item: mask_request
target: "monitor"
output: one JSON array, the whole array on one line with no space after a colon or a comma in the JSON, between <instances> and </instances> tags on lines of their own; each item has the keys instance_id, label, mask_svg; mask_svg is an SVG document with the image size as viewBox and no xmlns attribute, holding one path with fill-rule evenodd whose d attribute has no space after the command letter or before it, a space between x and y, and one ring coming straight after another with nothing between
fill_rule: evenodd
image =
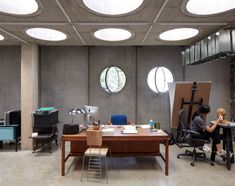
<instances>
[{"instance_id":1,"label":"monitor","mask_svg":"<svg viewBox=\"0 0 235 186\"><path fill-rule=\"evenodd\" d=\"M85 113L84 115L85 127L87 128L89 124L90 126L93 122L98 120L99 119L98 116L98 110L99 110L97 106L94 106L84 105L84 109Z\"/></svg>"}]
</instances>

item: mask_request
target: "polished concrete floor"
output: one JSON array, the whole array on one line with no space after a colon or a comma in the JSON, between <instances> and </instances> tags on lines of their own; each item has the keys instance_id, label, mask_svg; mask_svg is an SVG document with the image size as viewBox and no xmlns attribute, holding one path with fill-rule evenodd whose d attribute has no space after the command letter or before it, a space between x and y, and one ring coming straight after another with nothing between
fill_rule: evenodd
<instances>
[{"instance_id":1,"label":"polished concrete floor","mask_svg":"<svg viewBox=\"0 0 235 186\"><path fill-rule=\"evenodd\" d=\"M162 159L159 157L112 157L113 168L111 167L111 163L109 161L109 181L108 185L117 186L131 185L140 186L189 186L235 186L235 165L232 165L231 171L227 170L225 163L219 156L216 159L215 167L204 162L198 161L194 167L190 166L191 158L185 158L177 159L177 154L182 152L185 150L179 148L175 145L172 145L169 150L170 161L169 162L169 176L165 176L164 171L164 165ZM66 163L66 167L65 176L61 176L60 161L60 148L54 145L51 153L44 151L32 154L32 151L22 151L14 152L14 146L9 146L8 144L4 144L4 148L0 150L0 186L57 186L64 185L68 186L81 185L87 186L92 185L106 185L105 173L102 179L96 180L91 180L87 181L86 176L82 183L80 182L81 170L81 165L82 159L71 157ZM69 144L66 144L66 148L69 149ZM161 147L164 152L164 146L161 146Z\"/></svg>"}]
</instances>

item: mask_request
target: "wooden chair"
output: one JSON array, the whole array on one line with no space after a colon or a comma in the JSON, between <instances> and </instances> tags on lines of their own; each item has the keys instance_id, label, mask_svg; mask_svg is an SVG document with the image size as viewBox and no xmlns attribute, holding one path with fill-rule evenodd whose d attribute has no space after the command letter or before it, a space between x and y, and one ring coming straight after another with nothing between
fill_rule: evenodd
<instances>
[{"instance_id":1,"label":"wooden chair","mask_svg":"<svg viewBox=\"0 0 235 186\"><path fill-rule=\"evenodd\" d=\"M108 182L108 176L107 159L107 155L109 148L107 147L102 147L102 132L103 131L99 130L88 129L86 132L87 145L88 147L84 154L83 159L82 168L81 179L81 183L83 178L83 173L85 157L89 157L88 169L87 174L87 181L90 176L93 178L100 178L102 175L102 171L101 158L104 157L105 157L106 174L107 184Z\"/></svg>"}]
</instances>

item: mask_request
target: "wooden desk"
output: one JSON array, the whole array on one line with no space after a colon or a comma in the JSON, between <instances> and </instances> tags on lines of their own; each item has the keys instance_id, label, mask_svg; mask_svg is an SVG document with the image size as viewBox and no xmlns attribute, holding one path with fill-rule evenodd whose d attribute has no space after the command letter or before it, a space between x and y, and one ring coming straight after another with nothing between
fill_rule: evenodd
<instances>
[{"instance_id":1,"label":"wooden desk","mask_svg":"<svg viewBox=\"0 0 235 186\"><path fill-rule=\"evenodd\" d=\"M168 160L169 156L168 147L168 135L163 132L161 133L153 132L149 129L138 128L138 134L122 134L123 127L115 126L113 135L103 135L103 145L106 145L110 147L112 151L112 156L139 156L137 155L146 156L161 156L161 157L165 163L165 175L168 175ZM61 142L61 175L64 176L65 172L65 163L67 159L71 156L78 156L83 154L87 148L86 141L86 137L85 133L80 133L75 135L62 135ZM65 143L66 141L70 142L70 152L66 158L65 156ZM165 145L165 156L164 158L160 152L160 142L163 142Z\"/></svg>"}]
</instances>

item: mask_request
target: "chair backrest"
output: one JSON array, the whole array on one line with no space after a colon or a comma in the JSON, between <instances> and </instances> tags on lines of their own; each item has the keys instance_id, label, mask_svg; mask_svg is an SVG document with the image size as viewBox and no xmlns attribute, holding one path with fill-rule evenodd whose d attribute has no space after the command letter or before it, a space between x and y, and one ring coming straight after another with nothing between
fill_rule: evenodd
<instances>
[{"instance_id":1,"label":"chair backrest","mask_svg":"<svg viewBox=\"0 0 235 186\"><path fill-rule=\"evenodd\" d=\"M188 124L187 120L186 113L183 109L179 110L178 114L179 112L179 125L181 125L182 129L187 129L189 127Z\"/></svg>"},{"instance_id":2,"label":"chair backrest","mask_svg":"<svg viewBox=\"0 0 235 186\"><path fill-rule=\"evenodd\" d=\"M88 146L102 146L102 131L100 130L94 130L90 129L86 131L86 135L87 143Z\"/></svg>"},{"instance_id":3,"label":"chair backrest","mask_svg":"<svg viewBox=\"0 0 235 186\"><path fill-rule=\"evenodd\" d=\"M21 123L21 111L19 110L13 110L6 112L4 118L5 116L5 124L8 125L12 125L16 124L20 125Z\"/></svg>"},{"instance_id":4,"label":"chair backrest","mask_svg":"<svg viewBox=\"0 0 235 186\"><path fill-rule=\"evenodd\" d=\"M114 114L116 115L112 115L111 118L111 123L114 125L127 125L128 121L127 123L127 116L123 114Z\"/></svg>"}]
</instances>

